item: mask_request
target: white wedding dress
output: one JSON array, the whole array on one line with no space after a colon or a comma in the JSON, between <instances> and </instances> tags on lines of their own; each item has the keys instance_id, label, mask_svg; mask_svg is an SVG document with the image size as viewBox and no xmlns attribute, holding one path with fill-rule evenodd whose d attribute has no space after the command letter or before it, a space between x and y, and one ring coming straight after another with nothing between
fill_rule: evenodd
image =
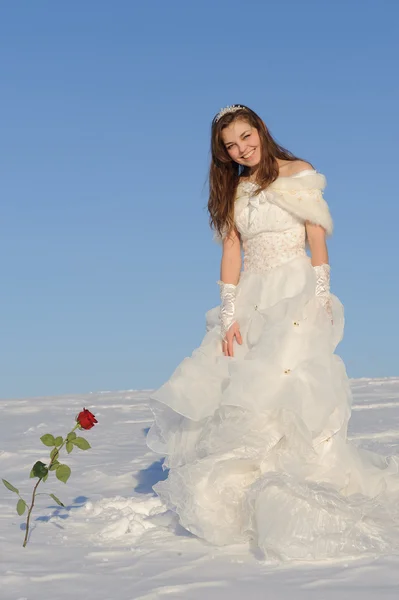
<instances>
[{"instance_id":1,"label":"white wedding dress","mask_svg":"<svg viewBox=\"0 0 399 600\"><path fill-rule=\"evenodd\" d=\"M322 191L326 182L323 175L309 169L291 177L280 177L257 196L253 196L254 184L247 182L239 185L235 207L235 223L241 235L244 255L244 267L237 289L236 314L243 340L243 345L234 344L234 358L222 355L218 306L206 313L207 332L201 344L189 358L185 358L167 382L150 397L155 421L148 434L147 443L150 448L166 456L165 467L169 468L168 478L153 487L169 509L177 512L181 524L192 533L216 545L239 543L252 539L268 558L301 559L398 551L399 545L398 507L399 493L398 460L358 449L347 441L347 426L350 415L351 393L344 365L334 351L343 334L344 320L342 304L332 295L333 324L315 295L316 276L305 250L305 219L320 222L330 234L332 225Z\"/></svg>"}]
</instances>

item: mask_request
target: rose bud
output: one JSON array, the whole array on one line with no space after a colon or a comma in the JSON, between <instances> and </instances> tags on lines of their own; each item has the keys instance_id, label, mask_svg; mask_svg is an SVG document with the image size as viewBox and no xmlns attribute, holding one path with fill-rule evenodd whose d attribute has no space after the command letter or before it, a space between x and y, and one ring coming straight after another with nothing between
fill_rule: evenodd
<instances>
[{"instance_id":1,"label":"rose bud","mask_svg":"<svg viewBox=\"0 0 399 600\"><path fill-rule=\"evenodd\" d=\"M82 428L87 430L92 428L98 422L94 415L88 410L84 408L81 412L77 415L76 420Z\"/></svg>"}]
</instances>

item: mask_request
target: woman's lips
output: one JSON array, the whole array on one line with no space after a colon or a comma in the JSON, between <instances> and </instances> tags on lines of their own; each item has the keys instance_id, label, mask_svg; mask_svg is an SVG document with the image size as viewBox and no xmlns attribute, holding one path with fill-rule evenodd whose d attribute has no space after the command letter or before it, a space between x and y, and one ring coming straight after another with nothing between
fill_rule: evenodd
<instances>
[{"instance_id":1,"label":"woman's lips","mask_svg":"<svg viewBox=\"0 0 399 600\"><path fill-rule=\"evenodd\" d=\"M246 155L242 157L245 160L249 160L254 154L256 150L256 148L254 148L251 152L246 154Z\"/></svg>"}]
</instances>

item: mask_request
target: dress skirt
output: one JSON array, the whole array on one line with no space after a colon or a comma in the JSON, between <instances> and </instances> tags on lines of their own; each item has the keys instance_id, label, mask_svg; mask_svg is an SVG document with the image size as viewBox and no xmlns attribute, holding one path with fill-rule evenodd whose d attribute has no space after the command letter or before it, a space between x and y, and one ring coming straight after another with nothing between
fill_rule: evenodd
<instances>
[{"instance_id":1,"label":"dress skirt","mask_svg":"<svg viewBox=\"0 0 399 600\"><path fill-rule=\"evenodd\" d=\"M219 306L206 313L206 333L200 346L179 365L169 380L150 397L155 422L148 433L147 443L150 448L166 457L164 467L169 469L168 478L153 487L169 509L178 514L181 525L194 534L215 545L226 545L253 540L266 557L282 560L315 558L395 551L399 546L399 491L398 460L359 449L347 441L347 427L351 411L351 392L344 364L334 350L344 334L344 309L337 297L332 296L333 324L315 295L316 277L308 256L301 256L263 273L242 272L237 289L236 314L243 340L242 346L234 342L234 357L225 357L221 350Z\"/></svg>"}]
</instances>

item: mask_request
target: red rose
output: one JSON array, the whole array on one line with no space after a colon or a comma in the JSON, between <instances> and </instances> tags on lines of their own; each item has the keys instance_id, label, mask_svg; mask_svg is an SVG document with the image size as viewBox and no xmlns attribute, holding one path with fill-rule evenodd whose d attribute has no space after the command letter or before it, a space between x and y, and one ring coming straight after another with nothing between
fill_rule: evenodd
<instances>
[{"instance_id":1,"label":"red rose","mask_svg":"<svg viewBox=\"0 0 399 600\"><path fill-rule=\"evenodd\" d=\"M87 430L92 428L98 422L94 415L88 410L84 408L77 416L75 420L79 423L82 428Z\"/></svg>"}]
</instances>

